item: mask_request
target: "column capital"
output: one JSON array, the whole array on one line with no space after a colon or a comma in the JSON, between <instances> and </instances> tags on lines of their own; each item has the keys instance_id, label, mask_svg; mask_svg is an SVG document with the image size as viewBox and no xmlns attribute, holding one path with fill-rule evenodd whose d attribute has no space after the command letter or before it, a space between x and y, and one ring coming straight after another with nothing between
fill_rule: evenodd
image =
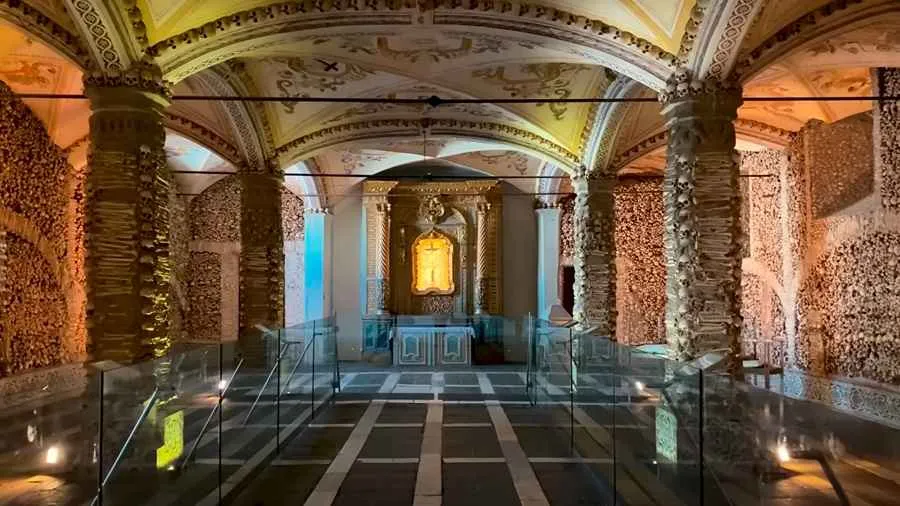
<instances>
[{"instance_id":1,"label":"column capital","mask_svg":"<svg viewBox=\"0 0 900 506\"><path fill-rule=\"evenodd\" d=\"M97 91L102 90L103 94L112 89L126 89L151 95L157 95L167 106L172 95L172 83L164 80L161 69L156 65L145 62L139 62L123 71L92 71L86 74L83 79L86 94L94 101L94 95L103 96Z\"/></svg>"},{"instance_id":2,"label":"column capital","mask_svg":"<svg viewBox=\"0 0 900 506\"><path fill-rule=\"evenodd\" d=\"M742 89L738 84L728 81L702 80L694 78L690 71L683 69L679 69L667 80L666 87L659 94L659 100L663 107L662 112L670 121L674 119L720 118L732 121L736 118L738 109L742 103Z\"/></svg>"}]
</instances>

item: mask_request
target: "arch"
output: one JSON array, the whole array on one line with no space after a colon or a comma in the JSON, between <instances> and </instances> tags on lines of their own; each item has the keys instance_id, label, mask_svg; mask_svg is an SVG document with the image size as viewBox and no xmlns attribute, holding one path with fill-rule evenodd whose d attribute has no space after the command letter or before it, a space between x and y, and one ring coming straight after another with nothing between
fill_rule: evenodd
<instances>
[{"instance_id":1,"label":"arch","mask_svg":"<svg viewBox=\"0 0 900 506\"><path fill-rule=\"evenodd\" d=\"M806 47L821 43L837 35L849 32L880 20L900 14L900 3L890 0L861 0L857 2L848 2L844 0L834 0L788 24L754 48L743 48L733 71L734 78L742 83L750 80L767 67L786 55Z\"/></svg>"},{"instance_id":2,"label":"arch","mask_svg":"<svg viewBox=\"0 0 900 506\"><path fill-rule=\"evenodd\" d=\"M579 163L579 157L564 147L543 138L529 131L498 123L447 119L434 119L429 121L410 119L382 119L343 124L321 129L293 140L276 149L276 153L283 167L289 165L297 160L309 158L326 149L332 149L359 141L413 138L421 139L423 125L427 125L429 139L448 138L463 138L495 142L507 149L521 152L549 162L555 163L571 172Z\"/></svg>"},{"instance_id":3,"label":"arch","mask_svg":"<svg viewBox=\"0 0 900 506\"><path fill-rule=\"evenodd\" d=\"M563 196L558 194L561 186L562 180L559 176L567 175L567 173L558 166L551 163L547 162L541 167L538 178L535 183L535 191L537 198L546 206L553 207L557 205Z\"/></svg>"},{"instance_id":4,"label":"arch","mask_svg":"<svg viewBox=\"0 0 900 506\"><path fill-rule=\"evenodd\" d=\"M585 150L584 165L594 171L606 171L615 167L610 167L616 137L629 104L625 102L601 103L596 115L593 129ZM605 92L605 98L625 98L640 90L641 86L637 82L625 77L618 77Z\"/></svg>"},{"instance_id":5,"label":"arch","mask_svg":"<svg viewBox=\"0 0 900 506\"><path fill-rule=\"evenodd\" d=\"M56 51L66 59L83 71L90 66L91 58L80 37L47 16L23 2L13 2L1 1L0 6L0 19L7 22L26 33L36 38Z\"/></svg>"},{"instance_id":6,"label":"arch","mask_svg":"<svg viewBox=\"0 0 900 506\"><path fill-rule=\"evenodd\" d=\"M314 210L325 209L328 204L327 194L321 178L317 177L303 176L293 176L285 175L285 187L303 200L304 208L310 210ZM304 161L297 161L283 171L287 173L297 173L316 174L320 171L312 159Z\"/></svg>"},{"instance_id":7,"label":"arch","mask_svg":"<svg viewBox=\"0 0 900 506\"><path fill-rule=\"evenodd\" d=\"M234 133L241 154L247 166L257 170L266 166L266 152L264 148L265 144L258 133L263 129L258 128L257 121L244 102L226 101L224 105L231 128ZM214 95L228 96L239 95L243 90L239 90L219 69L212 69L197 76L198 81L204 85Z\"/></svg>"},{"instance_id":8,"label":"arch","mask_svg":"<svg viewBox=\"0 0 900 506\"><path fill-rule=\"evenodd\" d=\"M523 5L516 9L499 2L455 2L439 0L429 5L422 4L412 9L399 9L391 2L366 2L366 9L360 9L355 2L329 4L327 12L334 14L324 26L322 22L323 7L296 3L284 3L247 10L223 17L154 44L148 52L157 58L168 79L176 82L188 76L227 60L284 45L296 40L360 32L360 28L373 26L407 34L411 29L433 30L436 24L446 30L476 31L536 45L553 44L591 64L598 64L628 76L654 89L660 89L674 66L675 56L647 41L602 22L544 5Z\"/></svg>"}]
</instances>

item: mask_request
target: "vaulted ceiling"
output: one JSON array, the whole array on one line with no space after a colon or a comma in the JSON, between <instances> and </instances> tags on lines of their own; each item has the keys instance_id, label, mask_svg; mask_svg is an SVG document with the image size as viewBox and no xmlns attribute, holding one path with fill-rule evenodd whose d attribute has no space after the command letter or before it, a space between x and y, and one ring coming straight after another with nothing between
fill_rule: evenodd
<instances>
[{"instance_id":1,"label":"vaulted ceiling","mask_svg":"<svg viewBox=\"0 0 900 506\"><path fill-rule=\"evenodd\" d=\"M276 2L272 0L22 0L14 11L0 3L0 17L21 16L23 29L0 25L0 78L19 92L79 93L83 67L91 66L109 70L140 60L155 62L176 85L175 94L337 98L537 99L624 96L622 83L640 83L644 88L629 95L651 98L677 66L707 60L734 68L748 96L872 94L871 66L900 66L900 43L895 28L900 20L900 8L894 0L809 0L781 1L749 0L545 0L525 2L430 0L355 0ZM177 102L167 110L167 126L172 129L171 158L176 166L205 159L191 171L275 160L284 168L362 176L424 157L459 164L497 175L533 175L590 162L599 151L626 172L659 171L664 159L664 126L656 103L634 104L620 108L585 104L472 104L299 103L287 100L252 104L193 101ZM833 121L870 108L866 102L803 102L747 103L739 112L738 132L743 147L773 146L810 119ZM62 147L85 136L89 111L85 101L32 101L31 105ZM338 195L356 181L352 178L323 179L318 186ZM203 186L198 176L179 178L189 193ZM513 180L522 190L533 188L533 181ZM197 154L204 145L206 159Z\"/></svg>"}]
</instances>

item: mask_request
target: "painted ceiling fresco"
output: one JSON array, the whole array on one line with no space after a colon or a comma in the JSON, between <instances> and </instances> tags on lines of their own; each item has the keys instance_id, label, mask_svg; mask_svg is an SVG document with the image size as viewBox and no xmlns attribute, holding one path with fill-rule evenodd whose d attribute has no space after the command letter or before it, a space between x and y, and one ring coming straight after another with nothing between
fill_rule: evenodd
<instances>
[{"instance_id":1,"label":"painted ceiling fresco","mask_svg":"<svg viewBox=\"0 0 900 506\"><path fill-rule=\"evenodd\" d=\"M686 25L689 14L697 0L543 0L541 4L562 9L594 19L600 20L641 37L670 52L676 52ZM271 4L273 0L138 0L137 4L143 13L148 37L152 44L200 25L237 12ZM49 3L56 0L42 0Z\"/></svg>"},{"instance_id":2,"label":"painted ceiling fresco","mask_svg":"<svg viewBox=\"0 0 900 506\"><path fill-rule=\"evenodd\" d=\"M533 44L475 34L431 31L392 36L379 33L334 37L317 37L292 44L290 53L242 59L243 64L257 92L267 95L290 97L350 97L418 99L436 95L446 99L570 98L602 95L615 76L602 67L571 62L573 55L551 48L536 49ZM583 131L590 120L592 107L588 104L516 104L512 105L468 104L442 105L436 108L419 104L368 104L300 103L286 102L267 104L266 108L277 146L325 127L374 118L451 118L508 124L548 138L572 151L579 149Z\"/></svg>"},{"instance_id":3,"label":"painted ceiling fresco","mask_svg":"<svg viewBox=\"0 0 900 506\"><path fill-rule=\"evenodd\" d=\"M0 79L6 83L17 93L42 93L79 94L82 90L82 72L73 64L59 55L56 51L9 24L0 20L0 48L4 48L0 55ZM90 110L87 100L49 100L28 99L27 103L44 124L50 135L59 146L66 147L87 135Z\"/></svg>"}]
</instances>

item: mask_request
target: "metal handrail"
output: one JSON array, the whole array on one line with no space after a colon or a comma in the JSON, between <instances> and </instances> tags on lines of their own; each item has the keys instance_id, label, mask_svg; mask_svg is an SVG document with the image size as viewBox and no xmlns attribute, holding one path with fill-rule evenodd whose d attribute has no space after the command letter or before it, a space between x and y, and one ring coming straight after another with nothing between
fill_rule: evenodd
<instances>
[{"instance_id":1,"label":"metal handrail","mask_svg":"<svg viewBox=\"0 0 900 506\"><path fill-rule=\"evenodd\" d=\"M103 492L104 488L113 474L131 443L140 427L157 401L159 394L159 387L156 387L151 395L146 402L142 411L132 428L117 456L110 467L101 483L100 489L92 501L91 506L96 504Z\"/></svg>"},{"instance_id":2,"label":"metal handrail","mask_svg":"<svg viewBox=\"0 0 900 506\"><path fill-rule=\"evenodd\" d=\"M221 407L221 402L226 394L244 361L243 357L242 357L235 368L230 378L226 384L221 390L219 394L219 402L213 408L201 429L190 450L181 464L181 469L184 470L187 466L198 447L213 417Z\"/></svg>"},{"instance_id":3,"label":"metal handrail","mask_svg":"<svg viewBox=\"0 0 900 506\"><path fill-rule=\"evenodd\" d=\"M301 354L290 373L285 381L285 386L280 393L280 395L284 393L290 386L290 382L300 365L303 361L307 352L311 347L313 342L320 336L324 336L326 334L324 332L320 333L313 331L312 338L309 343L304 343L304 349ZM313 387L315 382L315 378L313 378Z\"/></svg>"},{"instance_id":4,"label":"metal handrail","mask_svg":"<svg viewBox=\"0 0 900 506\"><path fill-rule=\"evenodd\" d=\"M242 424L246 425L253 413L260 399L277 369L279 369L281 359L288 347L287 343L282 344L274 364L258 394L250 408Z\"/></svg>"}]
</instances>

